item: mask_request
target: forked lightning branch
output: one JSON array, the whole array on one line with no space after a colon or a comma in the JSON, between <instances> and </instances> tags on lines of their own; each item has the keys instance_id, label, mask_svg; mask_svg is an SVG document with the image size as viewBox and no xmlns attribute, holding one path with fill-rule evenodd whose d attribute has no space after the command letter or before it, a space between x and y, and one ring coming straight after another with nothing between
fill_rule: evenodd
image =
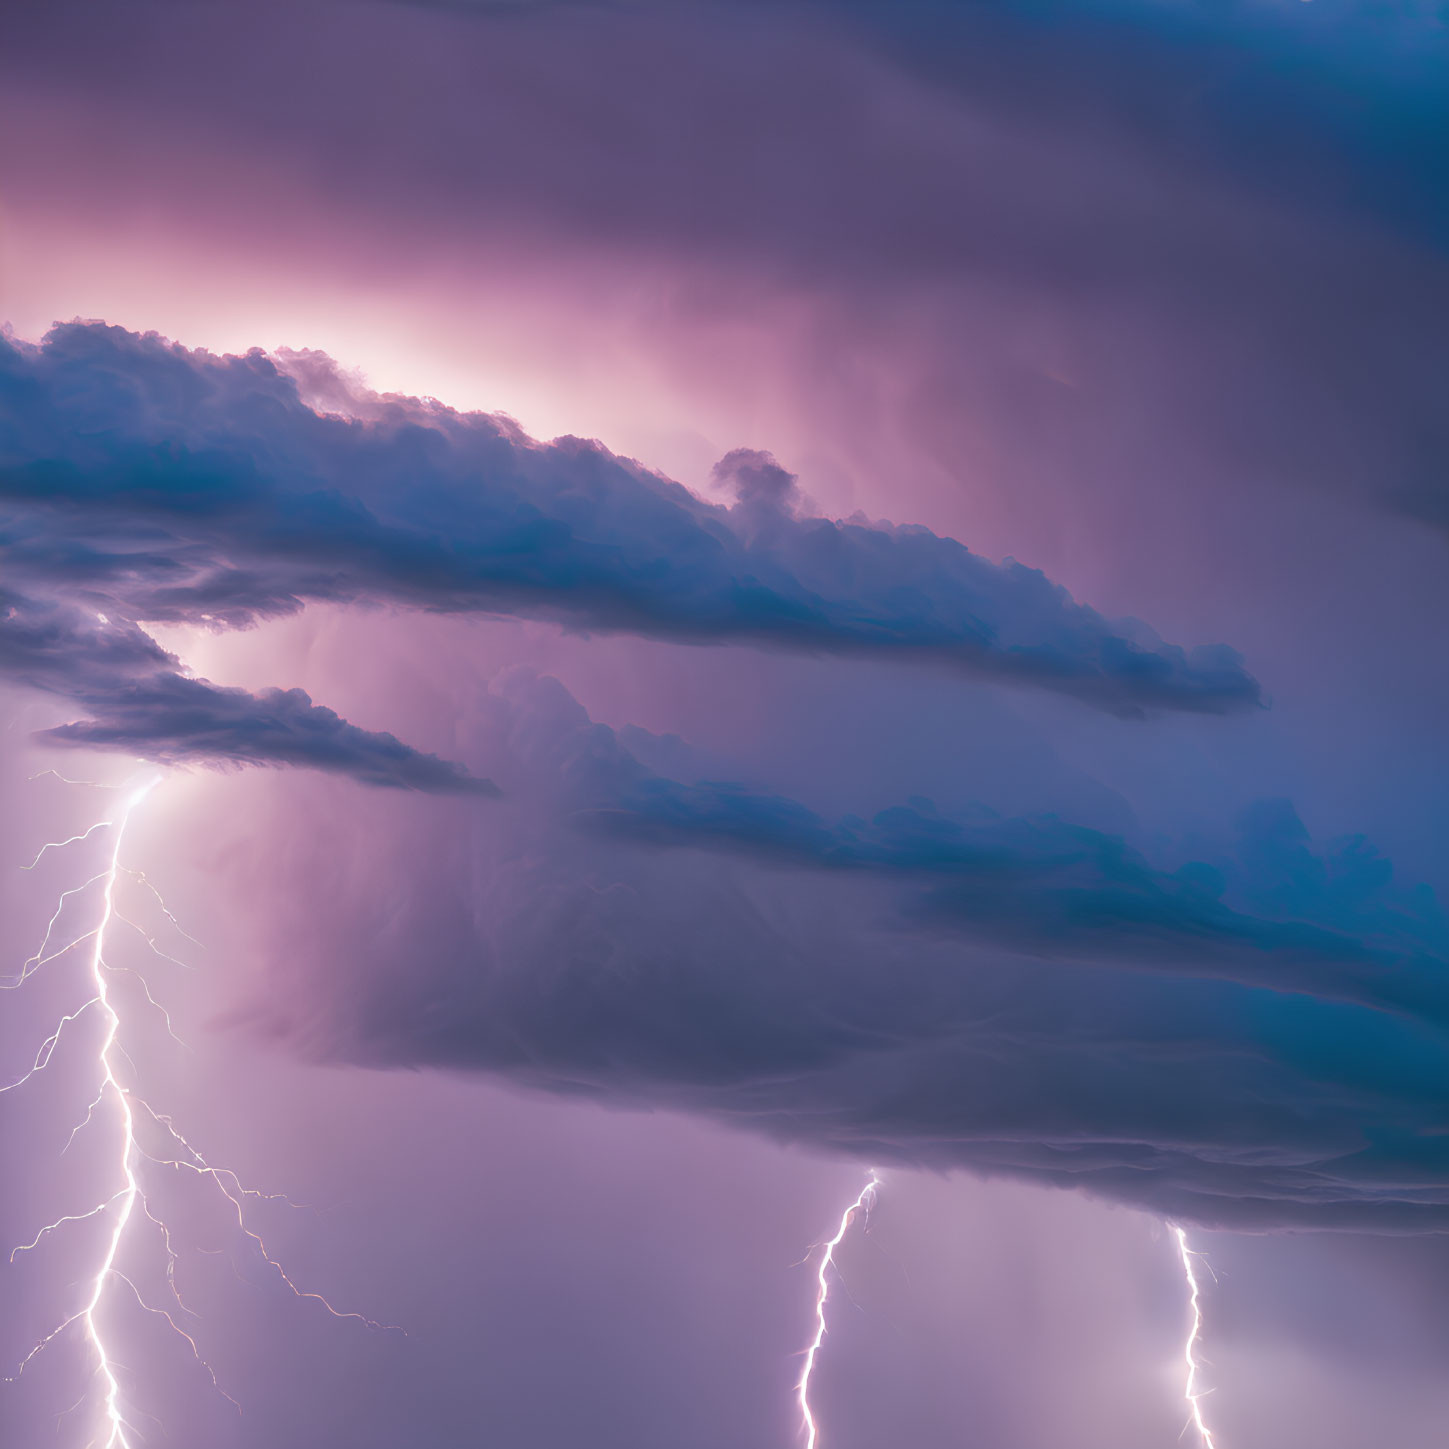
<instances>
[{"instance_id":1,"label":"forked lightning branch","mask_svg":"<svg viewBox=\"0 0 1449 1449\"><path fill-rule=\"evenodd\" d=\"M91 1422L75 1437L88 1449L139 1449L134 1368L117 1357L115 1321L126 1298L140 1312L162 1318L215 1390L240 1412L201 1351L198 1314L185 1301L176 1277L180 1250L160 1200L167 1175L194 1176L219 1195L234 1220L237 1245L298 1297L314 1302L329 1313L374 1328L384 1327L363 1315L340 1311L320 1295L300 1289L248 1222L248 1202L288 1199L246 1187L235 1173L210 1161L167 1113L153 1107L141 1093L141 1061L128 1047L127 998L117 988L122 976L134 978L146 1009L158 1012L171 1036L171 1020L143 974L108 957L119 927L137 934L157 961L182 964L120 910L119 897L127 881L144 888L175 930L180 926L145 877L127 867L122 857L127 825L163 782L155 775L117 792L122 798L111 814L75 836L43 845L28 870L50 853L84 845L103 832L109 841L103 869L62 892L37 950L5 985L16 990L43 973L65 972L84 962L78 1003L62 1013L23 1075L0 1088L0 1093L32 1091L69 1060L69 1041L91 1027L95 1046L85 1059L93 1093L59 1152L81 1149L93 1154L105 1181L104 1196L46 1223L9 1254L12 1265L23 1254L45 1251L72 1255L76 1262L81 1301L61 1308L8 1378L14 1383L42 1353L70 1352L84 1357L86 1387L73 1409ZM86 1255L84 1226L104 1224L99 1251ZM144 1280L132 1260L151 1265Z\"/></svg>"}]
</instances>

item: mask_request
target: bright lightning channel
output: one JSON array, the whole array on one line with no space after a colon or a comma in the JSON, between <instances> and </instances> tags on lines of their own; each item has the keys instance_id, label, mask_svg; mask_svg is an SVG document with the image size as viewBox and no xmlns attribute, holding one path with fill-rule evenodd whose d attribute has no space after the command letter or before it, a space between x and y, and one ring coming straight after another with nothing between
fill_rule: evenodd
<instances>
[{"instance_id":1,"label":"bright lightning channel","mask_svg":"<svg viewBox=\"0 0 1449 1449\"><path fill-rule=\"evenodd\" d=\"M32 869L48 852L86 841L105 828L112 832L108 864L100 873L62 893L39 949L5 987L20 987L42 968L89 941L88 1000L62 1017L23 1077L0 1087L0 1095L21 1087L48 1067L65 1028L87 1012L99 1013L103 1029L96 1055L98 1086L82 1121L73 1129L65 1149L108 1103L115 1109L114 1178L121 1185L93 1207L59 1217L11 1252L10 1261L35 1249L68 1224L110 1217L110 1232L94 1271L88 1275L84 1306L35 1343L8 1381L16 1380L33 1359L75 1325L79 1325L101 1387L104 1422L102 1436L91 1440L87 1449L136 1449L135 1428L126 1421L117 1362L99 1317L111 1283L125 1285L145 1312L161 1317L184 1342L218 1391L240 1412L240 1406L224 1392L193 1337L170 1312L152 1306L117 1264L140 1205L141 1217L159 1229L164 1244L166 1287L179 1312L194 1318L194 1311L182 1299L174 1278L178 1257L169 1224L154 1212L140 1177L143 1161L196 1175L211 1181L234 1208L237 1229L295 1297L316 1301L335 1317L356 1319L372 1328L395 1327L337 1309L321 1295L301 1290L246 1221L244 1205L247 1198L291 1202L283 1195L248 1189L231 1170L211 1164L179 1131L173 1121L140 1098L124 1082L119 1059L130 1060L120 1039L124 1020L110 990L114 973L140 974L106 961L107 934L117 920L133 927L158 957L173 962L146 932L118 912L116 898L119 877L126 873L155 894L149 880L121 864L121 850L130 817L162 781L159 775L127 794L116 813L77 835L45 845L26 869ZM52 951L51 942L69 900L103 882L100 918L93 928ZM138 1112L162 1132L179 1156L156 1156L138 1141ZM170 1019L140 977L147 1002L161 1013L170 1031ZM180 930L175 918L157 895L163 913Z\"/></svg>"},{"instance_id":2,"label":"bright lightning channel","mask_svg":"<svg viewBox=\"0 0 1449 1449\"><path fill-rule=\"evenodd\" d=\"M847 1234L857 1213L864 1211L868 1213L881 1182L878 1175L872 1171L870 1180L857 1197L843 1212L834 1236L824 1245L816 1276L817 1290L815 1305L816 1326L813 1339L805 1353L803 1370L797 1385L797 1399L806 1436L806 1449L816 1449L819 1435L818 1426L810 1401L810 1386L813 1373L827 1333L826 1308L835 1253Z\"/></svg>"},{"instance_id":3,"label":"bright lightning channel","mask_svg":"<svg viewBox=\"0 0 1449 1449\"><path fill-rule=\"evenodd\" d=\"M1203 1449L1216 1449L1216 1441L1204 1418L1201 1401L1207 1395L1196 1386L1201 1365L1198 1352L1204 1320L1200 1300L1200 1289L1194 1262L1199 1255L1190 1246L1185 1230L1179 1226L1172 1225L1189 1293L1191 1324L1184 1350L1184 1360L1187 1371L1184 1395L1190 1411L1188 1426L1196 1429Z\"/></svg>"},{"instance_id":4,"label":"bright lightning channel","mask_svg":"<svg viewBox=\"0 0 1449 1449\"><path fill-rule=\"evenodd\" d=\"M135 1170L135 1124L129 1096L116 1077L113 1056L121 1020L110 998L108 978L103 955L106 933L115 910L115 889L124 832L131 813L160 781L153 780L126 798L115 824L112 852L105 878L102 915L95 934L90 963L92 981L105 1024L103 1040L98 1056L102 1078L100 1097L110 1096L116 1103L121 1121L119 1158L125 1187L111 1202L118 1203L113 1229L83 1312L84 1331L105 1384L105 1412L110 1431L106 1449L128 1445L120 1404L120 1388L107 1343L95 1317L111 1275L140 1189Z\"/></svg>"}]
</instances>

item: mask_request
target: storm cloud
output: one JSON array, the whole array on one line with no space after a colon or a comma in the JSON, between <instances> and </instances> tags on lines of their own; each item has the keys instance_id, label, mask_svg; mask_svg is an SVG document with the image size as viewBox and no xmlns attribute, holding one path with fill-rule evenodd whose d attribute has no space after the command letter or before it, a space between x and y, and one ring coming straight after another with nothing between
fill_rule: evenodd
<instances>
[{"instance_id":1,"label":"storm cloud","mask_svg":"<svg viewBox=\"0 0 1449 1449\"><path fill-rule=\"evenodd\" d=\"M621 783L615 800L580 811L579 821L593 830L659 847L690 845L741 854L765 865L788 864L821 871L874 873L915 883L919 894L902 909L915 929L954 933L1037 959L1094 961L1124 967L1210 976L1418 1014L1449 1027L1449 937L1431 899L1384 898L1392 868L1362 839L1340 841L1327 859L1312 853L1306 832L1289 802L1263 801L1240 821L1240 836L1215 863L1190 860L1172 872L1154 868L1126 840L1052 816L1006 819L985 810L969 821L942 816L929 799L917 799L864 819L830 823L794 801L723 783L681 783L643 772ZM1271 915L1236 908L1223 899L1231 879L1239 895L1271 905Z\"/></svg>"},{"instance_id":2,"label":"storm cloud","mask_svg":"<svg viewBox=\"0 0 1449 1449\"><path fill-rule=\"evenodd\" d=\"M285 913L261 949L277 966L245 1019L313 1054L368 1063L482 1069L537 1088L640 1106L684 1106L751 1129L870 1160L958 1168L1056 1183L1216 1226L1436 1231L1449 1227L1449 1139L1444 1132L1446 927L1430 892L1396 882L1391 866L1360 839L1317 846L1284 803L1255 806L1216 851L1168 871L1119 840L1050 819L944 821L922 800L873 820L828 824L801 806L740 787L662 779L553 680L515 671L475 701L471 749L505 790L500 807L441 837L421 820L378 828L391 844L325 893L357 910ZM262 885L296 867L286 851L255 862ZM286 964L299 949L315 964L299 982ZM400 893L394 851L409 862L408 890Z\"/></svg>"},{"instance_id":3,"label":"storm cloud","mask_svg":"<svg viewBox=\"0 0 1449 1449\"><path fill-rule=\"evenodd\" d=\"M1063 693L1122 716L1167 709L1220 714L1257 705L1260 689L1231 648L1171 646L1136 621L1108 621L1026 566L993 564L927 529L796 516L788 491L750 482L773 477L753 453L726 460L742 493L734 509L707 504L672 482L577 438L538 445L506 420L407 398L356 397L357 417L314 411L296 382L261 353L221 359L100 325L56 328L41 347L3 343L0 365L0 500L7 514L0 542L9 575L67 591L121 617L237 626L297 610L307 601L387 603L437 611L524 615L576 629L622 632L685 643L738 643L815 653L891 658Z\"/></svg>"},{"instance_id":4,"label":"storm cloud","mask_svg":"<svg viewBox=\"0 0 1449 1449\"><path fill-rule=\"evenodd\" d=\"M0 673L12 682L69 700L87 710L87 717L41 731L43 741L69 747L114 750L166 764L291 765L344 774L369 784L444 793L493 794L496 788L458 765L415 750L387 733L359 729L296 689L255 694L188 676L178 660L133 623L83 611L63 602L31 599L0 589Z\"/></svg>"}]
</instances>

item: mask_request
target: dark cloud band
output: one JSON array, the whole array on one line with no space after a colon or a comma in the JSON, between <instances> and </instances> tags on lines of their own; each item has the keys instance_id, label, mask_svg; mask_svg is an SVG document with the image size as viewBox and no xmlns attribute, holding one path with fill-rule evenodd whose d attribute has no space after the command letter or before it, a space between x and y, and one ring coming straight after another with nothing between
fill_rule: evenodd
<instances>
[{"instance_id":1,"label":"dark cloud band","mask_svg":"<svg viewBox=\"0 0 1449 1449\"><path fill-rule=\"evenodd\" d=\"M367 865L390 880L407 857L414 884L405 903L353 880L344 914L300 909L277 923L278 969L256 1018L304 1048L364 1063L480 1069L549 1091L704 1112L740 1126L870 1160L972 1170L1085 1189L1189 1221L1250 1228L1343 1228L1406 1233L1449 1230L1449 1141L1442 1106L1449 1082L1444 993L1449 931L1431 897L1397 885L1387 864L1358 839L1319 849L1285 805L1256 806L1210 859L1166 873L1119 840L1050 820L943 820L923 800L872 821L830 825L795 803L738 788L662 780L552 680L513 675L480 702L475 746L506 800L445 836L421 823L377 831L400 856ZM299 982L287 964L300 948L317 967ZM257 869L281 875L293 867L270 852Z\"/></svg>"},{"instance_id":2,"label":"dark cloud band","mask_svg":"<svg viewBox=\"0 0 1449 1449\"><path fill-rule=\"evenodd\" d=\"M797 516L789 476L765 455L737 451L725 463L741 497L732 509L706 503L670 481L577 438L536 444L505 420L409 399L352 396L350 417L313 411L295 381L264 355L218 358L100 325L56 328L41 347L0 343L0 542L10 572L88 597L116 616L236 625L299 608L306 600L389 601L424 609L523 616L692 644L735 643L813 653L897 659L1069 695L1120 715L1166 710L1219 713L1257 706L1260 689L1231 648L1171 646L1136 621L1109 622L1033 569L993 564L927 529Z\"/></svg>"}]
</instances>

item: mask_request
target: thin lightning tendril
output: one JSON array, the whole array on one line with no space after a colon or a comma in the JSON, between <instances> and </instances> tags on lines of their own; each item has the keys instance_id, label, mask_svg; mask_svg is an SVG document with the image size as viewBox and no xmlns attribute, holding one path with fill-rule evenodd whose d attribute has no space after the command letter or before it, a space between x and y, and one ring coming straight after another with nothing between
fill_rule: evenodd
<instances>
[{"instance_id":1,"label":"thin lightning tendril","mask_svg":"<svg viewBox=\"0 0 1449 1449\"><path fill-rule=\"evenodd\" d=\"M153 897L162 913L178 934L194 945L202 947L203 943L184 929L179 920L169 909L160 893L144 872L122 866L123 871L134 881L145 888ZM165 959L174 960L175 958L166 957Z\"/></svg>"},{"instance_id":2,"label":"thin lightning tendril","mask_svg":"<svg viewBox=\"0 0 1449 1449\"><path fill-rule=\"evenodd\" d=\"M60 841L45 843L29 863L20 868L29 872L35 869L48 852L87 840L99 831L117 826L118 821L104 820L95 823L83 832ZM128 813L133 803L139 802L134 800L127 802L126 810Z\"/></svg>"},{"instance_id":3,"label":"thin lightning tendril","mask_svg":"<svg viewBox=\"0 0 1449 1449\"><path fill-rule=\"evenodd\" d=\"M156 939L135 922L117 911L114 918L141 936L154 956L161 960L186 970L194 969L189 963L162 950Z\"/></svg>"},{"instance_id":4,"label":"thin lightning tendril","mask_svg":"<svg viewBox=\"0 0 1449 1449\"><path fill-rule=\"evenodd\" d=\"M6 989L14 989L22 985L40 968L64 955L94 935L94 931L85 933L54 952L49 952L49 946L56 925L69 898L82 893L104 877L104 872L62 893L55 911L49 921L40 946L36 953L24 962L19 973L13 978L0 984Z\"/></svg>"},{"instance_id":5,"label":"thin lightning tendril","mask_svg":"<svg viewBox=\"0 0 1449 1449\"><path fill-rule=\"evenodd\" d=\"M863 1211L868 1213L880 1183L878 1175L872 1172L870 1181L854 1201L843 1212L834 1236L826 1243L816 1272L815 1334L805 1353L803 1370L797 1384L797 1399L806 1436L806 1449L816 1449L819 1433L809 1395L812 1376L827 1333L826 1310L830 1287L830 1274L834 1264L834 1255L850 1228L857 1213Z\"/></svg>"},{"instance_id":6,"label":"thin lightning tendril","mask_svg":"<svg viewBox=\"0 0 1449 1449\"><path fill-rule=\"evenodd\" d=\"M66 785L71 786L105 790L121 790L126 786L93 781L71 779L62 775L54 769L47 769L27 777L28 782L34 782L47 778L53 778Z\"/></svg>"},{"instance_id":7,"label":"thin lightning tendril","mask_svg":"<svg viewBox=\"0 0 1449 1449\"><path fill-rule=\"evenodd\" d=\"M1198 1353L1203 1323L1199 1285L1193 1261L1199 1256L1190 1246L1185 1230L1178 1226L1172 1225L1189 1293L1191 1324L1184 1351L1184 1360L1187 1370L1184 1396L1189 1406L1188 1426L1196 1429L1203 1449L1216 1449L1216 1441L1204 1418L1200 1401L1207 1395L1196 1386L1201 1364Z\"/></svg>"},{"instance_id":8,"label":"thin lightning tendril","mask_svg":"<svg viewBox=\"0 0 1449 1449\"><path fill-rule=\"evenodd\" d=\"M93 1207L58 1217L9 1253L10 1263L35 1250L69 1224L109 1218L110 1233L93 1273L88 1276L85 1303L34 1344L7 1381L14 1382L35 1358L70 1329L80 1324L100 1387L105 1420L100 1437L92 1440L89 1449L137 1449L136 1431L123 1410L121 1375L126 1371L116 1359L99 1318L111 1282L126 1286L145 1313L162 1318L185 1344L218 1393L240 1412L240 1405L225 1391L194 1337L170 1311L150 1303L135 1282L117 1266L136 1210L159 1231L165 1252L165 1286L178 1311L194 1319L197 1313L183 1299L175 1279L178 1254L170 1226L154 1209L140 1182L144 1162L209 1179L234 1210L237 1228L295 1298L315 1301L336 1318L354 1319L372 1328L397 1328L334 1307L324 1296L300 1289L245 1219L247 1200L302 1206L283 1195L250 1188L231 1169L214 1165L181 1133L170 1117L154 1109L125 1084L120 1064L135 1065L120 1039L122 1016L110 988L120 974L136 977L147 1003L160 1014L171 1037L179 1042L165 1007L155 998L144 975L128 966L114 966L104 958L108 931L118 921L139 934L157 958L185 968L187 964L161 950L154 937L118 911L116 899L118 881L123 875L147 889L177 932L199 945L182 927L146 875L121 865L122 843L130 817L160 781L159 777L130 792L115 815L70 838L47 843L25 869L34 869L48 853L85 842L103 830L113 831L107 868L61 894L38 949L0 988L15 990L41 969L89 941L89 998L65 1014L40 1047L24 1076L0 1086L0 1095L20 1088L50 1065L67 1028L83 1015L99 1013L103 1026L96 1058L98 1089L61 1150L66 1151L109 1103L116 1115L115 1172L121 1186ZM52 951L51 946L69 902L99 884L103 885L98 925ZM138 1135L140 1115L163 1132L180 1156L159 1156L146 1149ZM85 1393L57 1422L87 1400Z\"/></svg>"}]
</instances>

